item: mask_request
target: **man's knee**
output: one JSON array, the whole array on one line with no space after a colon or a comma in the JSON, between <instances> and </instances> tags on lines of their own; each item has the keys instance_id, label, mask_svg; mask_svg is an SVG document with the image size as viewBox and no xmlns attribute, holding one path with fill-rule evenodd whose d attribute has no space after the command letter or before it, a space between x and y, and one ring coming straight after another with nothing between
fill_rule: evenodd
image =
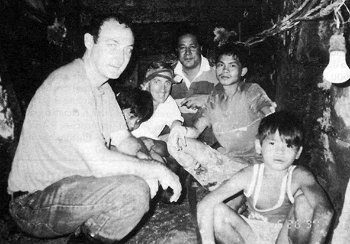
<instances>
[{"instance_id":1,"label":"man's knee","mask_svg":"<svg viewBox=\"0 0 350 244\"><path fill-rule=\"evenodd\" d=\"M131 185L130 192L130 197L134 199L135 205L139 206L139 210L144 210L142 211L147 212L149 209L150 193L150 189L146 181L139 177L137 176L131 175L130 174L129 179Z\"/></svg>"}]
</instances>

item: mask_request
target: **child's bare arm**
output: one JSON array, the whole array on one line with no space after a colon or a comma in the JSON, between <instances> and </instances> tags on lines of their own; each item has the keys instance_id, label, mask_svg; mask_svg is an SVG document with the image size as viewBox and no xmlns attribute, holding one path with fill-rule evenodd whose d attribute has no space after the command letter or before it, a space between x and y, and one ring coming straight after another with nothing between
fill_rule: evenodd
<instances>
[{"instance_id":1,"label":"child's bare arm","mask_svg":"<svg viewBox=\"0 0 350 244\"><path fill-rule=\"evenodd\" d=\"M219 187L215 190L210 193L198 204L197 209L197 220L202 241L203 244L214 244L215 242L214 231L213 227L214 225L213 221L214 217L214 207L228 198L245 189L246 188L251 177L252 167L248 167L243 169L232 176L232 178L224 183Z\"/></svg>"},{"instance_id":2,"label":"child's bare arm","mask_svg":"<svg viewBox=\"0 0 350 244\"><path fill-rule=\"evenodd\" d=\"M310 241L309 243L324 243L330 224L331 220L333 216L333 209L324 191L321 187L316 181L315 177L309 171L302 167L297 167L293 173L293 177L295 182L299 185L299 189L301 189L313 211L313 218L311 224L312 225Z\"/></svg>"}]
</instances>

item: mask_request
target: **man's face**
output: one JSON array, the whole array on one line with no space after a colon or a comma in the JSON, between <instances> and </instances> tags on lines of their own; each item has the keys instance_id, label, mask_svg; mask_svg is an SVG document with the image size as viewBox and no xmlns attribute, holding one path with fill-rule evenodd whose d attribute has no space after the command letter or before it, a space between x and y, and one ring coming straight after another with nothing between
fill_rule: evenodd
<instances>
[{"instance_id":1,"label":"man's face","mask_svg":"<svg viewBox=\"0 0 350 244\"><path fill-rule=\"evenodd\" d=\"M132 53L134 41L134 37L131 29L113 19L111 19L104 22L100 29L100 32L96 43L93 43L90 48L92 61L97 71L100 75L106 79L114 79L118 78L125 69L130 59Z\"/></svg>"},{"instance_id":2,"label":"man's face","mask_svg":"<svg viewBox=\"0 0 350 244\"><path fill-rule=\"evenodd\" d=\"M198 43L197 39L194 35L190 34L186 34L180 37L179 36L178 45L178 49L177 47L178 52L179 60L184 67L184 68L189 69L193 69L197 67L201 64L201 48Z\"/></svg>"},{"instance_id":3,"label":"man's face","mask_svg":"<svg viewBox=\"0 0 350 244\"><path fill-rule=\"evenodd\" d=\"M243 72L241 63L239 62L237 58L232 56L233 55L227 55L223 54L219 59L216 64L216 75L219 81L222 85L227 86L232 85L239 82L241 80L241 76L245 75L245 72Z\"/></svg>"}]
</instances>

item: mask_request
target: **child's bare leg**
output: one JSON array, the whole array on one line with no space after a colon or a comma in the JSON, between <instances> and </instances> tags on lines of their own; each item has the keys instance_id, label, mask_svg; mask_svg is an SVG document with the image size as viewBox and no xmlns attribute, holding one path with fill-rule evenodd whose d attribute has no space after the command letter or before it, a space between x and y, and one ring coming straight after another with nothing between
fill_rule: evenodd
<instances>
[{"instance_id":1,"label":"child's bare leg","mask_svg":"<svg viewBox=\"0 0 350 244\"><path fill-rule=\"evenodd\" d=\"M301 194L295 198L295 201L285 222L284 223L276 243L289 243L288 239L293 243L308 243L311 233L313 222L312 224L313 216L313 210L312 208L303 194Z\"/></svg>"},{"instance_id":2,"label":"child's bare leg","mask_svg":"<svg viewBox=\"0 0 350 244\"><path fill-rule=\"evenodd\" d=\"M215 237L219 243L256 243L256 236L251 228L240 216L224 203L222 203L215 206L214 211L214 231Z\"/></svg>"}]
</instances>

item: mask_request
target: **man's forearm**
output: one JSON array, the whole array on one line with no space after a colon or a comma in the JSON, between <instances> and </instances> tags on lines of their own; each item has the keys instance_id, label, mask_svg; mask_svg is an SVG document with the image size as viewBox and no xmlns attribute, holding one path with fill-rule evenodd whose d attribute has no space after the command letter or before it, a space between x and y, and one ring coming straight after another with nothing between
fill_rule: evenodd
<instances>
[{"instance_id":1,"label":"man's forearm","mask_svg":"<svg viewBox=\"0 0 350 244\"><path fill-rule=\"evenodd\" d=\"M137 155L137 153L141 151L142 152L147 155L149 154L147 148L141 139L135 137L130 134L129 136L124 139L116 145L117 150L122 153L133 156Z\"/></svg>"},{"instance_id":2,"label":"man's forearm","mask_svg":"<svg viewBox=\"0 0 350 244\"><path fill-rule=\"evenodd\" d=\"M130 174L139 176L143 178L151 178L157 172L152 172L157 169L157 162L149 160L141 160L133 156L127 155L118 151L113 151L109 150L103 145L99 145L96 143L82 143L76 147L84 159L87 165L90 169L93 175L97 177L102 177L115 175L122 174Z\"/></svg>"}]
</instances>

